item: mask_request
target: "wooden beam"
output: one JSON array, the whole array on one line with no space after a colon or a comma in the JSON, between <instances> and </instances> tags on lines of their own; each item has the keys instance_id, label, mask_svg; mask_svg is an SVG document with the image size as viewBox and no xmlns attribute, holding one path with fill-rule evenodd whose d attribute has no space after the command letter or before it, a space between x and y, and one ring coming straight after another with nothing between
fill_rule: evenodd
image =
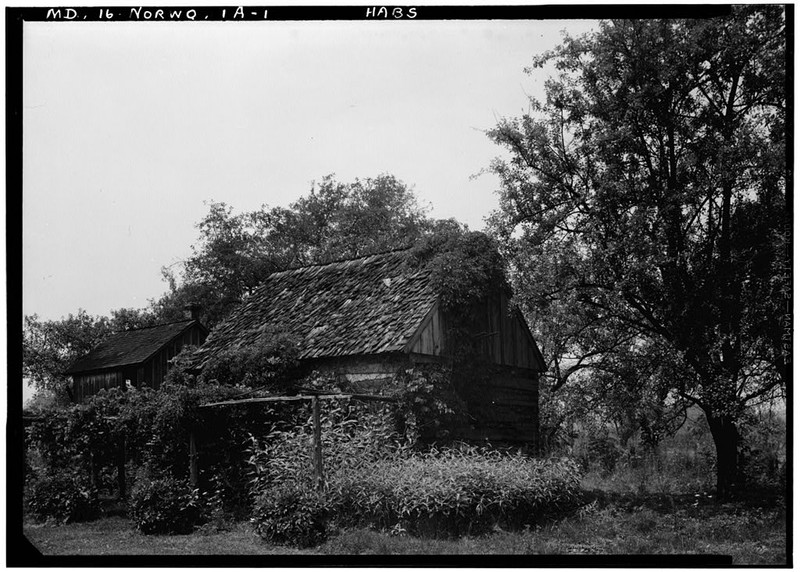
<instances>
[{"instance_id":1,"label":"wooden beam","mask_svg":"<svg viewBox=\"0 0 800 572\"><path fill-rule=\"evenodd\" d=\"M320 401L318 397L314 396L312 400L313 436L313 442L312 457L314 476L317 488L321 491L324 487L324 475L322 449L321 432L320 409Z\"/></svg>"},{"instance_id":2,"label":"wooden beam","mask_svg":"<svg viewBox=\"0 0 800 572\"><path fill-rule=\"evenodd\" d=\"M369 394L323 394L321 395L279 396L273 396L252 398L237 400L230 400L205 404L200 406L204 408L209 407L257 403L282 402L294 402L317 399L323 400L342 399L352 399L366 401L372 401L393 402L398 400L394 397Z\"/></svg>"},{"instance_id":3,"label":"wooden beam","mask_svg":"<svg viewBox=\"0 0 800 572\"><path fill-rule=\"evenodd\" d=\"M195 432L191 430L189 437L189 445L190 451L189 455L190 467L190 484L194 487L198 486L198 467L197 452Z\"/></svg>"}]
</instances>

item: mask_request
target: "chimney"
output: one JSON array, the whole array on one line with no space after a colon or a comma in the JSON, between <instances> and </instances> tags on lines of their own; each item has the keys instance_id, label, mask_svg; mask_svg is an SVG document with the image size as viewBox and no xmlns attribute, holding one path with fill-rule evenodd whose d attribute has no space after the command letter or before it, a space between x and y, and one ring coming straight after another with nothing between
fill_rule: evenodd
<instances>
[{"instance_id":1,"label":"chimney","mask_svg":"<svg viewBox=\"0 0 800 572\"><path fill-rule=\"evenodd\" d=\"M184 306L185 314L187 319L198 320L200 315L201 305L197 303L193 302Z\"/></svg>"}]
</instances>

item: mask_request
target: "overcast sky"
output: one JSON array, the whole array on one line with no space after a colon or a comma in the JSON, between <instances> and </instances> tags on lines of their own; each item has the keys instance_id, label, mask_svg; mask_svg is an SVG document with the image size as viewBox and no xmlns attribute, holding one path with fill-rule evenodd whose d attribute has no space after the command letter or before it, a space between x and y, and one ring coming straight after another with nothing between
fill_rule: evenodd
<instances>
[{"instance_id":1,"label":"overcast sky","mask_svg":"<svg viewBox=\"0 0 800 572\"><path fill-rule=\"evenodd\" d=\"M96 315L121 307L141 307L167 290L159 269L186 258L198 234L194 225L207 211L204 201L224 201L240 212L264 205L285 206L310 190L311 182L333 172L343 182L390 172L412 187L434 217L454 217L478 231L497 202L497 182L492 174L471 178L502 152L482 133L503 116L517 116L527 109L527 95L540 96L548 71L529 76L522 72L533 56L558 44L563 29L577 35L595 25L592 21L399 22L24 23L23 150L23 312L54 320L83 308Z\"/></svg>"}]
</instances>

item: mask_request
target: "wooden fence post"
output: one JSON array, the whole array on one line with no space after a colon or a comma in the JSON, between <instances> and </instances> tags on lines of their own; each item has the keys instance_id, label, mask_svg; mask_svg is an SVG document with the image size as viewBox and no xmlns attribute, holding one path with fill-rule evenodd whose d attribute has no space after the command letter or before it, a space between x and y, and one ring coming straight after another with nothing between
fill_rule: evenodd
<instances>
[{"instance_id":1,"label":"wooden fence post","mask_svg":"<svg viewBox=\"0 0 800 572\"><path fill-rule=\"evenodd\" d=\"M318 489L322 490L324 486L323 460L322 451L320 412L320 407L319 398L315 396L312 399L313 435L313 446L312 457L314 474Z\"/></svg>"},{"instance_id":2,"label":"wooden fence post","mask_svg":"<svg viewBox=\"0 0 800 572\"><path fill-rule=\"evenodd\" d=\"M198 484L198 470L197 453L195 432L192 430L189 436L189 443L190 451L189 455L190 467L190 484L195 488Z\"/></svg>"}]
</instances>

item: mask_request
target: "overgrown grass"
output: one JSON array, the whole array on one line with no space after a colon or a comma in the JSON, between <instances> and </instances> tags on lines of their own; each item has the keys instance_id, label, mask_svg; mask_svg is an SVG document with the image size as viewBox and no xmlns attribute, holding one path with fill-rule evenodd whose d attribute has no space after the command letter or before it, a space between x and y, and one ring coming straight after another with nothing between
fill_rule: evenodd
<instances>
[{"instance_id":1,"label":"overgrown grass","mask_svg":"<svg viewBox=\"0 0 800 572\"><path fill-rule=\"evenodd\" d=\"M163 536L144 535L137 531L133 522L126 518L115 516L92 522L57 526L27 524L24 528L24 535L45 555L223 555L288 554L299 552L285 547L274 547L264 542L254 534L248 523L240 523L226 531L198 531L189 535Z\"/></svg>"},{"instance_id":2,"label":"overgrown grass","mask_svg":"<svg viewBox=\"0 0 800 572\"><path fill-rule=\"evenodd\" d=\"M619 463L613 472L609 473L595 466L590 466L581 481L581 486L587 490L601 490L609 493L642 495L649 494L677 495L691 493L705 493L713 488L713 467L701 466L683 462L683 457L675 454L670 454L659 457L654 455L640 460L635 464Z\"/></svg>"},{"instance_id":3,"label":"overgrown grass","mask_svg":"<svg viewBox=\"0 0 800 572\"><path fill-rule=\"evenodd\" d=\"M396 530L423 537L456 537L488 532L499 525L518 530L575 509L580 504L578 467L569 459L544 460L463 446L457 449L444 449L411 454L402 459L377 461L357 470L342 470L329 476L327 488L323 493L294 482L284 482L264 490L255 502L252 521L259 534L269 542L309 547L324 542L333 527L363 526L386 531Z\"/></svg>"},{"instance_id":4,"label":"overgrown grass","mask_svg":"<svg viewBox=\"0 0 800 572\"><path fill-rule=\"evenodd\" d=\"M749 507L743 504L685 506L666 513L644 506L624 510L612 505L602 507L600 503L593 503L574 516L521 532L496 531L490 534L452 539L426 539L362 529L343 530L315 549L302 550L265 543L243 522L226 531L202 530L190 535L156 537L139 534L131 522L119 516L88 523L76 523L57 527L45 525L27 525L25 535L45 554L108 555L120 554L199 555L237 554L242 555L275 554L321 555L472 554L730 554L737 565L778 565L786 563L786 514L780 506L771 508Z\"/></svg>"}]
</instances>

